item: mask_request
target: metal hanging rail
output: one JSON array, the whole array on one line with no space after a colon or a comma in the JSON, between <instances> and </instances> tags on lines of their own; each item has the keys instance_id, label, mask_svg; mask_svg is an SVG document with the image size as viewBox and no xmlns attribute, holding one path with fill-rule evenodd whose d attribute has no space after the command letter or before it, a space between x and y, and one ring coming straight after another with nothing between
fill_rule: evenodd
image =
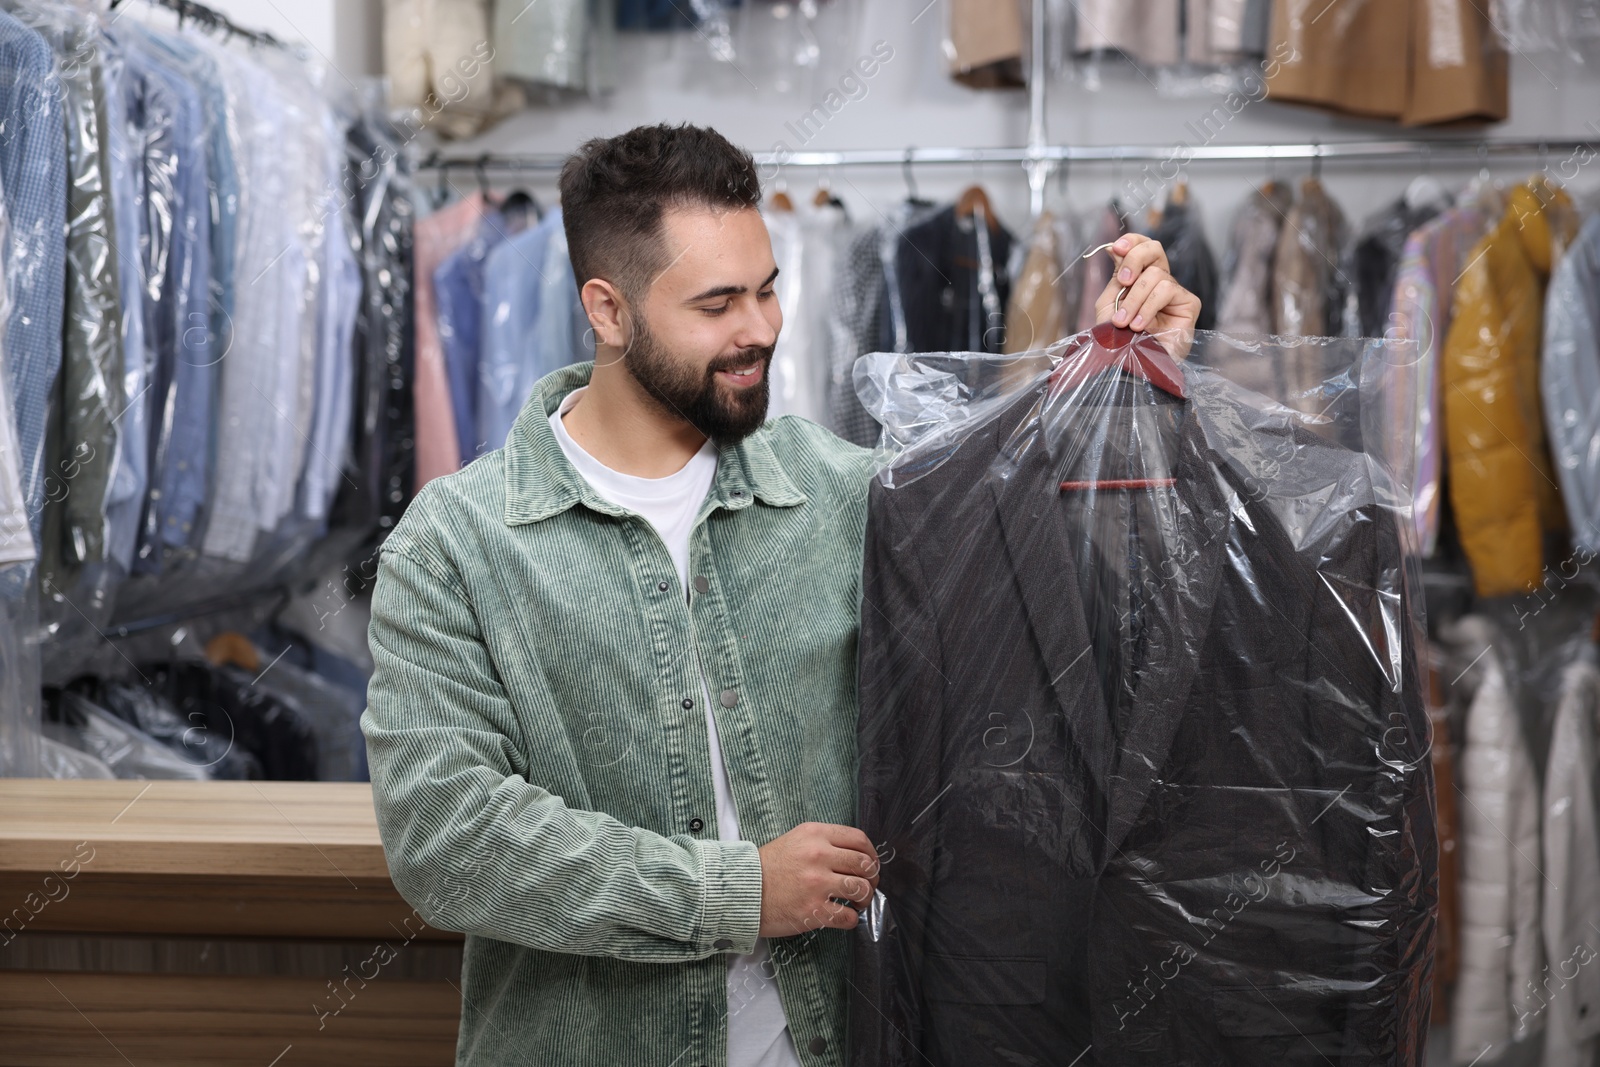
<instances>
[{"instance_id":1,"label":"metal hanging rail","mask_svg":"<svg viewBox=\"0 0 1600 1067\"><path fill-rule=\"evenodd\" d=\"M238 25L221 13L203 4L188 0L145 0L153 6L165 8L176 13L180 27L187 21L193 21L210 29L257 44L293 51L291 46L268 32L249 30ZM114 9L122 4L123 0L110 0L109 7Z\"/></svg>"},{"instance_id":2,"label":"metal hanging rail","mask_svg":"<svg viewBox=\"0 0 1600 1067\"><path fill-rule=\"evenodd\" d=\"M1415 162L1418 158L1555 156L1586 150L1600 155L1600 139L1592 141L1564 138L1540 140L1494 140L1438 139L1346 141L1278 144L1185 145L1053 145L983 148L911 147L903 149L855 149L752 153L756 164L763 167L891 166L994 163L1106 163L1171 162L1183 166L1198 163L1305 160L1330 162L1390 160ZM419 162L421 169L482 169L502 171L558 171L568 157L558 153L501 154L485 153L474 156L448 156L435 152Z\"/></svg>"}]
</instances>

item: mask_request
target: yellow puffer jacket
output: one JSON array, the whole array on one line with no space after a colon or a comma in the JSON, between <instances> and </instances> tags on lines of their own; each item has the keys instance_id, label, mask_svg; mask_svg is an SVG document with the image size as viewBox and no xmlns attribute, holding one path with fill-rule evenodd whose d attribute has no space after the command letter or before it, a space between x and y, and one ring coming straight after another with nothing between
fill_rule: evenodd
<instances>
[{"instance_id":1,"label":"yellow puffer jacket","mask_svg":"<svg viewBox=\"0 0 1600 1067\"><path fill-rule=\"evenodd\" d=\"M1473 251L1454 293L1454 316L1443 351L1442 380L1451 503L1479 596L1496 596L1523 593L1543 578L1543 532L1565 530L1566 521L1544 438L1539 382L1539 364L1545 291L1556 251L1572 241L1578 221L1569 196L1540 177L1512 191L1504 217Z\"/></svg>"}]
</instances>

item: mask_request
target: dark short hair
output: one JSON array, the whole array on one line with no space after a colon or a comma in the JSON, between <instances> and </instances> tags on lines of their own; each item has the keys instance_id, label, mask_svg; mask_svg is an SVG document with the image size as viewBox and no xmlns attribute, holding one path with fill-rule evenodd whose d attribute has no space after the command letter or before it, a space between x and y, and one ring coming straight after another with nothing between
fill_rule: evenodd
<instances>
[{"instance_id":1,"label":"dark short hair","mask_svg":"<svg viewBox=\"0 0 1600 1067\"><path fill-rule=\"evenodd\" d=\"M641 298L655 276L666 266L661 234L663 212L670 208L695 207L759 208L760 180L752 156L712 129L685 124L640 126L614 137L590 139L565 161L558 184L569 253L578 288L596 276L615 284L630 302Z\"/></svg>"}]
</instances>

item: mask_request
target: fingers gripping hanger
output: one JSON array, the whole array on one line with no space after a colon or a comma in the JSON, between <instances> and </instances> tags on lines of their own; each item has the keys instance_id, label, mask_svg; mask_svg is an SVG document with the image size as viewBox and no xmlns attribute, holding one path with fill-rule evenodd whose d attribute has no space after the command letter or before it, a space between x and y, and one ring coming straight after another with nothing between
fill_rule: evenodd
<instances>
[{"instance_id":1,"label":"fingers gripping hanger","mask_svg":"<svg viewBox=\"0 0 1600 1067\"><path fill-rule=\"evenodd\" d=\"M1154 337L1106 322L1093 327L1086 338L1075 338L1061 353L1062 361L1049 377L1051 393L1074 388L1085 381L1109 371L1120 371L1181 399L1187 398L1182 371L1166 350ZM1084 481L1066 480L1059 482L1060 491L1131 490L1173 487L1174 478L1153 478ZM1132 287L1123 285L1114 301L1113 318L1120 310L1121 301ZM1087 259L1113 247L1114 241L1091 250L1081 258Z\"/></svg>"},{"instance_id":2,"label":"fingers gripping hanger","mask_svg":"<svg viewBox=\"0 0 1600 1067\"><path fill-rule=\"evenodd\" d=\"M1158 341L1147 333L1139 333L1106 321L1091 328L1087 340L1078 340L1062 352L1063 361L1051 375L1051 384L1059 388L1070 388L1109 369L1117 369L1149 383L1176 397L1187 398L1181 369ZM1120 311L1120 303L1132 287L1123 285L1114 302L1113 316ZM1113 247L1114 241L1089 251L1082 258L1087 259ZM1088 353L1074 360L1086 347Z\"/></svg>"}]
</instances>

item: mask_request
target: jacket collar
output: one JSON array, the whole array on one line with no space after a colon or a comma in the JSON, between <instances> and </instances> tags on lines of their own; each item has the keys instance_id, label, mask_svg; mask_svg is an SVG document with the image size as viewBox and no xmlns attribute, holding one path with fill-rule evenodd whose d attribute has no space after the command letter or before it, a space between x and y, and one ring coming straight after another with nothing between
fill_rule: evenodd
<instances>
[{"instance_id":1,"label":"jacket collar","mask_svg":"<svg viewBox=\"0 0 1600 1067\"><path fill-rule=\"evenodd\" d=\"M514 423L505 447L505 523L513 526L541 521L581 503L593 510L617 517L629 512L601 497L569 462L547 421L568 394L589 383L594 364L589 361L566 366L540 379ZM808 499L792 480L772 447L770 426L764 426L737 445L720 449L716 476L707 500L713 506L738 511L757 499L770 506L785 507L802 504Z\"/></svg>"},{"instance_id":2,"label":"jacket collar","mask_svg":"<svg viewBox=\"0 0 1600 1067\"><path fill-rule=\"evenodd\" d=\"M1079 723L1081 746L1100 761L1089 770L1108 798L1106 841L1112 851L1120 849L1162 772L1199 666L1195 654L1209 628L1220 577L1220 551L1208 543L1217 539L1219 518L1227 514L1215 471L1221 460L1207 445L1193 398L1184 405L1177 474L1182 566L1154 589L1164 605L1151 615L1151 658L1170 666L1160 685L1141 686L1120 744L1115 741L1093 659L1084 653L1091 645L1084 607L1076 596L1077 574L1054 466L1040 437L1038 420L1045 416L1042 391L1025 396L996 429L997 456L989 479L1007 549L1019 574L1052 575L1054 580L1020 580L1018 586L1058 701L1067 721Z\"/></svg>"}]
</instances>

